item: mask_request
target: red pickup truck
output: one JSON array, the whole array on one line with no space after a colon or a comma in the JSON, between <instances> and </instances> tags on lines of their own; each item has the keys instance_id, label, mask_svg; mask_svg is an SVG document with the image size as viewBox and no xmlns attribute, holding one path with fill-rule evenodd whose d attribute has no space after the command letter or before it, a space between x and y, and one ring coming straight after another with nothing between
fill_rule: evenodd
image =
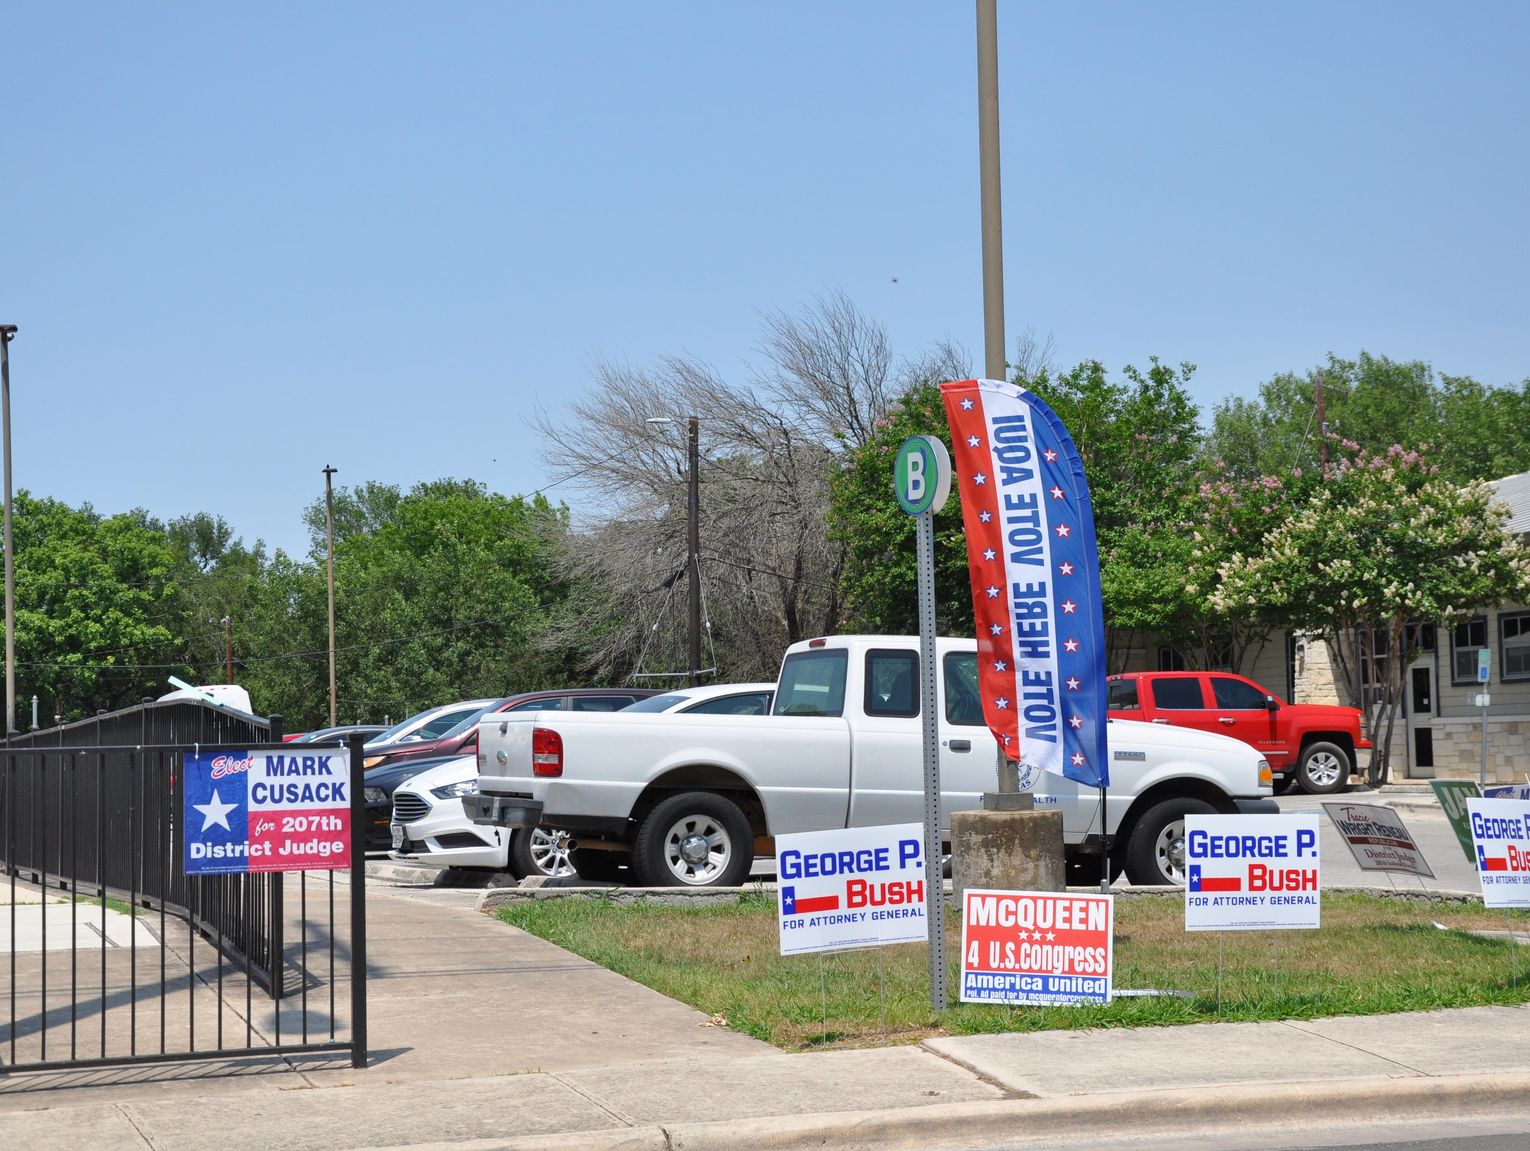
<instances>
[{"instance_id":1,"label":"red pickup truck","mask_svg":"<svg viewBox=\"0 0 1530 1151\"><path fill-rule=\"evenodd\" d=\"M1257 748L1270 763L1278 792L1295 783L1308 793L1323 794L1343 791L1356 764L1356 751L1373 747L1361 731L1361 713L1358 709L1329 705L1288 704L1249 679L1227 672L1131 672L1108 677L1108 713L1111 717L1187 727L1229 735Z\"/></svg>"}]
</instances>

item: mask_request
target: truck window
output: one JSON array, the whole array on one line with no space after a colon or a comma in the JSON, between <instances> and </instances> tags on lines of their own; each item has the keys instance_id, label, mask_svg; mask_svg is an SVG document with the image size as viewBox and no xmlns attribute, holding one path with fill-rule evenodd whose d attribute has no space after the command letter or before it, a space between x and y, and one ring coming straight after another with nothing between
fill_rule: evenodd
<instances>
[{"instance_id":1,"label":"truck window","mask_svg":"<svg viewBox=\"0 0 1530 1151\"><path fill-rule=\"evenodd\" d=\"M1211 676L1214 697L1218 707L1229 710L1265 710L1267 706L1266 692L1243 680L1225 676Z\"/></svg>"},{"instance_id":2,"label":"truck window","mask_svg":"<svg viewBox=\"0 0 1530 1151\"><path fill-rule=\"evenodd\" d=\"M976 652L958 652L947 654L944 661L945 713L947 721L953 725L981 727L985 726L980 695Z\"/></svg>"},{"instance_id":3,"label":"truck window","mask_svg":"<svg viewBox=\"0 0 1530 1151\"><path fill-rule=\"evenodd\" d=\"M793 653L784 660L774 706L774 714L806 716L843 716L848 653L843 649L819 649Z\"/></svg>"},{"instance_id":4,"label":"truck window","mask_svg":"<svg viewBox=\"0 0 1530 1151\"><path fill-rule=\"evenodd\" d=\"M871 650L865 656L865 687L864 710L867 716L910 717L920 714L918 653L902 650Z\"/></svg>"},{"instance_id":5,"label":"truck window","mask_svg":"<svg viewBox=\"0 0 1530 1151\"><path fill-rule=\"evenodd\" d=\"M1155 706L1161 710L1191 710L1204 709L1205 706L1200 679L1195 677L1156 679L1151 685Z\"/></svg>"},{"instance_id":6,"label":"truck window","mask_svg":"<svg viewBox=\"0 0 1530 1151\"><path fill-rule=\"evenodd\" d=\"M1137 680L1121 680L1108 682L1108 710L1136 710L1140 709Z\"/></svg>"}]
</instances>

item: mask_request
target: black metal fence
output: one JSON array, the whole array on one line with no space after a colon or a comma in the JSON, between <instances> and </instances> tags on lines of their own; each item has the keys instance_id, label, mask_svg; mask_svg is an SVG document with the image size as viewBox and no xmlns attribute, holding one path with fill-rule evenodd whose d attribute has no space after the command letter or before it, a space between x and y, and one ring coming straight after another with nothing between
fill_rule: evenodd
<instances>
[{"instance_id":1,"label":"black metal fence","mask_svg":"<svg viewBox=\"0 0 1530 1151\"><path fill-rule=\"evenodd\" d=\"M104 715L62 728L14 738L0 753L0 873L7 877L8 965L9 1026L0 1046L0 1067L13 1070L299 1051L350 1051L355 1066L366 1064L364 972L352 969L365 952L361 849L354 832L350 931L337 931L335 873L186 875L186 824L177 787L185 754L221 748L279 748L280 724L196 701L169 701ZM350 1039L339 1040L336 984L347 977L352 981ZM328 1010L310 1011L310 990L328 984ZM360 741L351 748L359 775ZM328 912L310 919L310 907Z\"/></svg>"}]
</instances>

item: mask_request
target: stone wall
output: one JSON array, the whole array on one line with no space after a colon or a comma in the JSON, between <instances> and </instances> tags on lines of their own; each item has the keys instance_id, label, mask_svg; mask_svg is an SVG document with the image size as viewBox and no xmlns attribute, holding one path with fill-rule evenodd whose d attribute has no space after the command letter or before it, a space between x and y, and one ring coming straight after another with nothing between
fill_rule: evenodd
<instances>
[{"instance_id":1,"label":"stone wall","mask_svg":"<svg viewBox=\"0 0 1530 1151\"><path fill-rule=\"evenodd\" d=\"M1434 777L1478 779L1481 763L1481 720L1435 718L1433 722ZM1530 772L1530 718L1493 720L1489 719L1487 740L1486 777L1489 784L1525 783Z\"/></svg>"},{"instance_id":2,"label":"stone wall","mask_svg":"<svg viewBox=\"0 0 1530 1151\"><path fill-rule=\"evenodd\" d=\"M1338 682L1338 673L1328 642L1317 637L1298 635L1293 703L1339 705L1348 701L1341 698Z\"/></svg>"}]
</instances>

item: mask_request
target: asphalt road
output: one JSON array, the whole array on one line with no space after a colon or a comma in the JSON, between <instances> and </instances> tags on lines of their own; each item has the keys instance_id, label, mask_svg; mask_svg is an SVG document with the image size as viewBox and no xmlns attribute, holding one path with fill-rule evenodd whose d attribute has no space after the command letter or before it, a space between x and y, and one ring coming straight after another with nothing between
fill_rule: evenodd
<instances>
[{"instance_id":1,"label":"asphalt road","mask_svg":"<svg viewBox=\"0 0 1530 1151\"><path fill-rule=\"evenodd\" d=\"M1447 891L1481 893L1475 869L1465 856L1446 818L1437 805L1390 803L1388 795L1354 790L1336 796L1317 796L1294 794L1278 797L1277 802L1282 812L1315 811L1323 815L1323 804L1359 803L1393 807L1414 837L1435 875L1433 879L1362 870L1356 863L1332 822L1324 814L1320 834L1322 881L1324 887L1358 884L1381 886L1395 885L1401 891L1425 889Z\"/></svg>"}]
</instances>

